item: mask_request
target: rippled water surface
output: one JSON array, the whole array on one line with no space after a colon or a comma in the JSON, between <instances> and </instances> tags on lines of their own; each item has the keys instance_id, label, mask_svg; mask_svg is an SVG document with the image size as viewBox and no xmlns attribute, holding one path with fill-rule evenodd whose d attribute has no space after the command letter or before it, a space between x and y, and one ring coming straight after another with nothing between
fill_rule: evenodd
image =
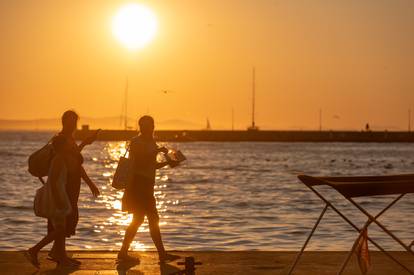
<instances>
[{"instance_id":1,"label":"rippled water surface","mask_svg":"<svg viewBox=\"0 0 414 275\"><path fill-rule=\"evenodd\" d=\"M318 143L217 143L195 142L166 145L183 151L189 160L177 169L162 168L157 175L155 192L161 219L160 224L167 249L190 250L298 250L323 206L318 198L296 179L296 175L303 173L314 175L371 175L409 173L414 173L414 144ZM42 237L46 230L46 220L34 216L32 206L35 191L41 184L27 172L27 158L30 153L39 148L49 139L51 133L3 132L0 136L0 250L24 249L32 245ZM119 249L126 226L131 217L120 211L122 192L111 188L111 180L118 158L125 149L124 142L97 142L84 150L85 168L101 190L102 196L96 199L91 196L87 186L83 184L79 202L80 218L77 235L68 240L68 249ZM354 230L329 210L308 249L317 250L340 250L349 249L355 237ZM407 196L381 218L389 229L402 238L407 243L414 239L414 195ZM328 197L337 200L337 206L361 224L365 221L341 196L331 190L321 189ZM146 222L140 229L133 244L133 250L154 250ZM375 212L379 212L392 197L358 198L364 207ZM373 226L369 233L373 238L379 240L388 248L400 250L400 246Z\"/></svg>"}]
</instances>

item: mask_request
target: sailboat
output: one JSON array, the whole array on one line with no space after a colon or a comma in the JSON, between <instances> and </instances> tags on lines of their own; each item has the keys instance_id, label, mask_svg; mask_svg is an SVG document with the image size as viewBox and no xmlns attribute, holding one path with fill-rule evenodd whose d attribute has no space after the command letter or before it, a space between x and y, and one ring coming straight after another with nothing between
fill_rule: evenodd
<instances>
[{"instance_id":1,"label":"sailboat","mask_svg":"<svg viewBox=\"0 0 414 275\"><path fill-rule=\"evenodd\" d=\"M252 124L246 129L249 131L258 131L259 129L259 128L255 123L255 69L253 66L252 75Z\"/></svg>"},{"instance_id":2,"label":"sailboat","mask_svg":"<svg viewBox=\"0 0 414 275\"><path fill-rule=\"evenodd\" d=\"M129 86L128 77L126 78L126 82L124 94L124 101L122 107L122 112L120 118L120 125L122 125L123 123L124 129L125 130L133 130L133 127L129 126L128 123L128 90Z\"/></svg>"},{"instance_id":3,"label":"sailboat","mask_svg":"<svg viewBox=\"0 0 414 275\"><path fill-rule=\"evenodd\" d=\"M211 130L211 125L209 120L207 117L206 124L206 129L204 130Z\"/></svg>"}]
</instances>

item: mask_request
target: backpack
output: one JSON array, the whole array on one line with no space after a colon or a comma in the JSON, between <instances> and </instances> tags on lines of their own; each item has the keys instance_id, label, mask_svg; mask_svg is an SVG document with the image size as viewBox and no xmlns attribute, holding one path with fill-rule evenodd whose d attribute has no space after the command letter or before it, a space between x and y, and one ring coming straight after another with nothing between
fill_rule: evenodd
<instances>
[{"instance_id":1,"label":"backpack","mask_svg":"<svg viewBox=\"0 0 414 275\"><path fill-rule=\"evenodd\" d=\"M28 170L30 174L34 176L39 178L42 183L44 184L42 177L47 176L50 168L51 162L54 156L54 150L52 145L50 141L47 144L41 148L30 155L28 159Z\"/></svg>"}]
</instances>

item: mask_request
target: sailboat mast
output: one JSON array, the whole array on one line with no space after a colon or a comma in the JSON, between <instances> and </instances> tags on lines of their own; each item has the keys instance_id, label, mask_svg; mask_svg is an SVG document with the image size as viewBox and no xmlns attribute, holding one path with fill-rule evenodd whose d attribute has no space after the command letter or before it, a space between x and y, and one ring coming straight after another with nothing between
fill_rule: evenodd
<instances>
[{"instance_id":1,"label":"sailboat mast","mask_svg":"<svg viewBox=\"0 0 414 275\"><path fill-rule=\"evenodd\" d=\"M125 113L124 114L124 127L126 131L128 128L128 97L128 76L126 79L125 93L124 102Z\"/></svg>"},{"instance_id":2,"label":"sailboat mast","mask_svg":"<svg viewBox=\"0 0 414 275\"><path fill-rule=\"evenodd\" d=\"M253 67L252 72L252 127L254 130L255 126L255 67Z\"/></svg>"},{"instance_id":3,"label":"sailboat mast","mask_svg":"<svg viewBox=\"0 0 414 275\"><path fill-rule=\"evenodd\" d=\"M234 108L232 108L232 131L234 131Z\"/></svg>"},{"instance_id":4,"label":"sailboat mast","mask_svg":"<svg viewBox=\"0 0 414 275\"><path fill-rule=\"evenodd\" d=\"M319 131L322 131L322 110L320 107L319 112Z\"/></svg>"}]
</instances>

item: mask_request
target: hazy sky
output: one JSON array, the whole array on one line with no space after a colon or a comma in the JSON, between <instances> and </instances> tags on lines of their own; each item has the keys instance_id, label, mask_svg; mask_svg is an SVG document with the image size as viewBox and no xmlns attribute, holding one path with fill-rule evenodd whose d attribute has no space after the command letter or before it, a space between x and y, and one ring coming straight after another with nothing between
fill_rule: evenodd
<instances>
[{"instance_id":1,"label":"hazy sky","mask_svg":"<svg viewBox=\"0 0 414 275\"><path fill-rule=\"evenodd\" d=\"M94 117L119 116L121 112L125 79L128 74L130 84L129 116L133 117L146 113L154 115L157 120L180 119L201 123L208 117L213 128L231 128L231 109L234 108L236 127L243 130L250 123L251 69L256 66L257 98L257 124L266 129L318 129L319 108L322 108L324 129L361 129L367 121L376 129L407 129L408 108L414 109L414 1L384 0L302 1L238 0L202 1L186 0L136 1L150 6L158 18L158 31L155 39L143 49L135 52L127 51L111 34L111 20L118 8L129 1L44 1L2 0L0 7L0 118L15 119L57 118L65 109L75 109L81 116ZM163 94L161 90L172 90L171 94Z\"/></svg>"}]
</instances>

